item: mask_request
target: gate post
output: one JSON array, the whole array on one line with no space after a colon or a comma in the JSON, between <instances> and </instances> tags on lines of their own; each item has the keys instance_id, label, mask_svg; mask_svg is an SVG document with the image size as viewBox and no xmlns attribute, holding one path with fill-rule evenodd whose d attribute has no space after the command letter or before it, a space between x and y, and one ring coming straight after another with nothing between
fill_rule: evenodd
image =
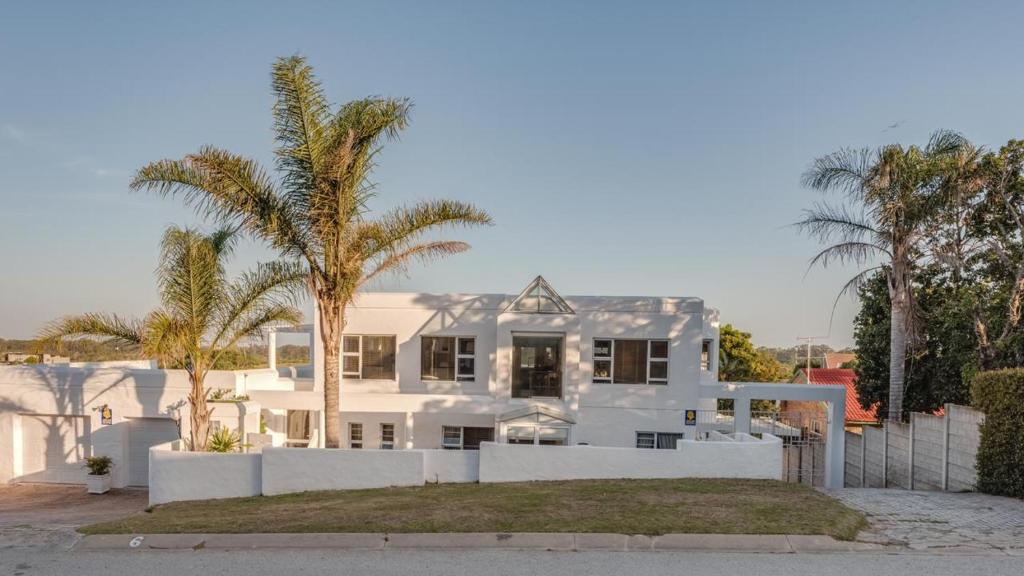
<instances>
[{"instance_id":1,"label":"gate post","mask_svg":"<svg viewBox=\"0 0 1024 576\"><path fill-rule=\"evenodd\" d=\"M751 399L738 397L734 399L734 432L739 433L745 433L749 434L751 430Z\"/></svg>"},{"instance_id":2,"label":"gate post","mask_svg":"<svg viewBox=\"0 0 1024 576\"><path fill-rule=\"evenodd\" d=\"M862 488L866 487L866 455L867 451L866 430L862 425L861 432L861 455L860 468L861 472L860 477L860 487Z\"/></svg>"},{"instance_id":3,"label":"gate post","mask_svg":"<svg viewBox=\"0 0 1024 576\"><path fill-rule=\"evenodd\" d=\"M834 399L828 402L828 434L826 444L826 456L825 487L831 489L843 489L844 481L845 451L845 420L844 397L838 400Z\"/></svg>"}]
</instances>

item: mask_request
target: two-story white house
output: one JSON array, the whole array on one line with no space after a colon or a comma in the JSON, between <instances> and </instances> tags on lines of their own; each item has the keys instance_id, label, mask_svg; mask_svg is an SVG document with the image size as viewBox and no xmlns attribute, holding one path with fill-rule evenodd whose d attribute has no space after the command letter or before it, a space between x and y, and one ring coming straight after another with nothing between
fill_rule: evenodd
<instances>
[{"instance_id":1,"label":"two-story white house","mask_svg":"<svg viewBox=\"0 0 1024 576\"><path fill-rule=\"evenodd\" d=\"M628 447L674 448L676 439L695 434L696 427L684 424L686 410L715 410L714 399L700 399L700 384L717 381L718 311L706 309L701 299L689 297L637 297L561 296L539 276L517 295L465 294L364 293L348 308L342 344L341 416L344 448L476 448L481 441L557 445L581 444ZM261 403L271 429L286 430L289 444L320 443L323 371L315 359L312 384L292 410L280 408L281 390L246 390L252 399Z\"/></svg>"}]
</instances>

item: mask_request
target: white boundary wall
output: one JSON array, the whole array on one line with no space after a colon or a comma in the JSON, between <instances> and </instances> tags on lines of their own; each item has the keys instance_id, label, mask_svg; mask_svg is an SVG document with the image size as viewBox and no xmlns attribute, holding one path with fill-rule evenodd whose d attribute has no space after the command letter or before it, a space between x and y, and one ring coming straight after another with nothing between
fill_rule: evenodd
<instances>
[{"instance_id":1,"label":"white boundary wall","mask_svg":"<svg viewBox=\"0 0 1024 576\"><path fill-rule=\"evenodd\" d=\"M199 500L253 496L262 494L261 475L261 454L229 454L174 451L172 442L150 447L149 460L149 501L151 505L184 500Z\"/></svg>"},{"instance_id":2,"label":"white boundary wall","mask_svg":"<svg viewBox=\"0 0 1024 576\"><path fill-rule=\"evenodd\" d=\"M424 457L424 477L426 483L470 483L479 481L480 459L480 450L439 450L420 450Z\"/></svg>"},{"instance_id":3,"label":"white boundary wall","mask_svg":"<svg viewBox=\"0 0 1024 576\"><path fill-rule=\"evenodd\" d=\"M263 494L270 495L309 491L377 488L393 486L415 486L424 484L424 456L421 450L359 450L304 448L276 448L268 447L263 449L262 476Z\"/></svg>"},{"instance_id":4,"label":"white boundary wall","mask_svg":"<svg viewBox=\"0 0 1024 576\"><path fill-rule=\"evenodd\" d=\"M482 443L480 453L480 482L501 482L588 479L697 478L729 478L782 479L782 440L767 433L762 440L738 433L736 441L678 441L677 451L586 446L546 446Z\"/></svg>"}]
</instances>

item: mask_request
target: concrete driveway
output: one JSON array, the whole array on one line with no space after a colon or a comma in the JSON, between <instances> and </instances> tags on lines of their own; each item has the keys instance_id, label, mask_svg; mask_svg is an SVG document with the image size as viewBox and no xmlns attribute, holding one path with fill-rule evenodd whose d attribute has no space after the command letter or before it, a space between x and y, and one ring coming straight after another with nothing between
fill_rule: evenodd
<instances>
[{"instance_id":1,"label":"concrete driveway","mask_svg":"<svg viewBox=\"0 0 1024 576\"><path fill-rule=\"evenodd\" d=\"M130 489L114 490L104 495L87 495L85 486L71 485L17 484L13 485L0 485L0 549L27 547L58 548L67 549L79 538L74 528L97 522L111 520L142 512L148 506L148 492L143 489Z\"/></svg>"},{"instance_id":2,"label":"concrete driveway","mask_svg":"<svg viewBox=\"0 0 1024 576\"><path fill-rule=\"evenodd\" d=\"M852 508L858 509L867 515L871 528L858 536L859 540L877 543L903 545L913 550L968 552L1002 551L1015 554L1024 553L1024 501L1015 499L976 493L959 493L894 489L845 488L826 492Z\"/></svg>"}]
</instances>

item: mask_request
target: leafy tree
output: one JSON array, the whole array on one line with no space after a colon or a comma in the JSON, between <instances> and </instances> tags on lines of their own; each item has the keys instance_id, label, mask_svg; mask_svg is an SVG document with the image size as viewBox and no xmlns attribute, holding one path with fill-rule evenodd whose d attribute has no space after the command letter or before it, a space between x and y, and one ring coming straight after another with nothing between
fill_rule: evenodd
<instances>
[{"instance_id":1,"label":"leafy tree","mask_svg":"<svg viewBox=\"0 0 1024 576\"><path fill-rule=\"evenodd\" d=\"M427 261L465 251L470 245L456 241L422 241L425 233L445 227L490 224L491 216L467 203L444 200L423 202L369 217L367 203L375 191L369 178L382 142L396 137L407 125L410 106L408 99L370 98L349 102L332 111L310 66L300 56L279 59L273 67L272 86L276 101L273 111L279 181L274 181L256 161L210 146L180 160L162 160L139 169L131 184L133 189L148 189L164 195L180 194L203 214L236 224L281 251L284 256L305 262L308 286L317 307L324 354L326 447L340 447L340 338L345 322L345 311L359 289L380 275L405 269L411 261Z\"/></svg>"},{"instance_id":2,"label":"leafy tree","mask_svg":"<svg viewBox=\"0 0 1024 576\"><path fill-rule=\"evenodd\" d=\"M915 327L916 310L912 285L916 268L920 265L929 223L936 212L941 209L943 176L942 163L969 143L958 134L940 130L934 133L926 147L889 145L873 150L845 149L816 159L803 177L803 184L816 191L844 191L856 211L823 203L808 211L798 227L821 242L829 245L812 258L811 265L827 266L833 262L852 263L865 268L846 284L842 292L854 291L876 272L881 271L886 277L890 306L888 417L890 421L899 422L903 412L907 349L918 342Z\"/></svg>"},{"instance_id":3,"label":"leafy tree","mask_svg":"<svg viewBox=\"0 0 1024 576\"><path fill-rule=\"evenodd\" d=\"M262 264L232 281L227 278L224 264L233 251L236 235L232 230L221 230L209 235L172 226L165 232L162 242L161 262L157 272L162 306L141 320L126 319L116 315L96 313L65 317L48 325L39 336L42 341L53 342L84 337L93 337L131 347L147 356L158 358L163 366L182 366L188 374L190 385L188 400L191 411L191 449L198 451L206 450L209 428L209 413L204 382L207 373L240 342L260 336L268 326L280 324L297 324L303 316L292 304L296 292L303 284L306 272L299 266L280 262Z\"/></svg>"},{"instance_id":4,"label":"leafy tree","mask_svg":"<svg viewBox=\"0 0 1024 576\"><path fill-rule=\"evenodd\" d=\"M914 296L921 309L918 328L922 342L906 359L906 392L902 409L904 414L913 411L932 412L947 402L964 403L968 402L970 380L975 370L971 308L952 286L945 283L938 267L932 266L918 273ZM859 289L861 309L855 320L855 338L858 349L857 385L860 401L865 409L878 404L881 414L889 409L889 364L888 360L891 310L886 275L877 271Z\"/></svg>"},{"instance_id":5,"label":"leafy tree","mask_svg":"<svg viewBox=\"0 0 1024 576\"><path fill-rule=\"evenodd\" d=\"M720 328L719 351L719 380L734 382L781 382L787 379L788 373L785 368L771 353L756 349L751 340L751 334L737 329L730 324L726 324Z\"/></svg>"}]
</instances>

